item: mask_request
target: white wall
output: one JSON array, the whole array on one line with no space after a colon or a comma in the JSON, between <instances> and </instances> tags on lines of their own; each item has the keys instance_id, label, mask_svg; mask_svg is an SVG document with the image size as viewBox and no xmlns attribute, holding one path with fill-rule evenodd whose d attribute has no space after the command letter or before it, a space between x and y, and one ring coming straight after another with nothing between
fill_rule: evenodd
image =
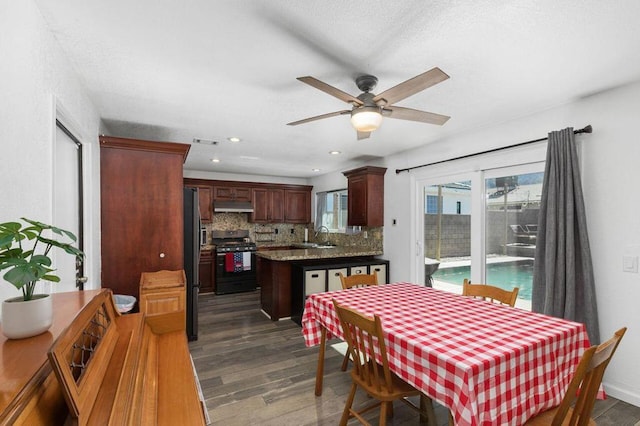
<instances>
[{"instance_id":1,"label":"white wall","mask_svg":"<svg viewBox=\"0 0 640 426\"><path fill-rule=\"evenodd\" d=\"M407 152L386 158L385 196L384 257L390 261L391 281L415 280L415 215L418 209L413 194L415 190L411 173L396 174L395 169L427 163L543 137L550 131L572 126L577 129L591 123L594 129L593 134L580 136L582 148L582 177L597 293L601 336L605 339L622 326L630 327L605 375L605 389L611 395L640 407L640 371L636 366L640 350L640 311L637 307L640 299L640 274L622 272L622 256L626 254L640 256L640 197L636 186L640 180L640 142L635 131L637 120L640 115L640 83L602 93L510 122L489 126ZM451 173L456 173L456 164L438 166ZM477 158L479 167L483 159ZM323 180L332 181L330 175ZM394 227L392 219L398 220Z\"/></svg>"},{"instance_id":2,"label":"white wall","mask_svg":"<svg viewBox=\"0 0 640 426\"><path fill-rule=\"evenodd\" d=\"M55 126L56 104L65 110L66 117L74 122L83 142L96 145L87 147L89 193L87 218L91 233L86 250L90 258L88 276L93 286L99 286L99 183L97 138L99 125L99 117L84 88L61 51L32 0L0 0L0 26L2 33L0 40L0 147L2 151L0 174L2 181L0 188L0 222L10 221L25 217L51 223L53 216L52 186L53 172L53 146ZM17 290L0 278L0 300L19 294Z\"/></svg>"}]
</instances>

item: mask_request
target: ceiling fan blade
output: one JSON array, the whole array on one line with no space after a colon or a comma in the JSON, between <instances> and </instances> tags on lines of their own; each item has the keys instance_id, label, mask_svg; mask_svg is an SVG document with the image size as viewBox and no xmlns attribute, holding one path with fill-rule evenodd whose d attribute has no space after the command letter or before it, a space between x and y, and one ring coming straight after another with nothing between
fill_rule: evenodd
<instances>
[{"instance_id":1,"label":"ceiling fan blade","mask_svg":"<svg viewBox=\"0 0 640 426\"><path fill-rule=\"evenodd\" d=\"M391 118L407 120L421 122L438 125L442 125L448 121L450 117L444 115L418 110L404 107L392 106L383 108L383 115Z\"/></svg>"},{"instance_id":2,"label":"ceiling fan blade","mask_svg":"<svg viewBox=\"0 0 640 426\"><path fill-rule=\"evenodd\" d=\"M372 132L365 132L357 131L357 139L360 140L365 139L370 137L371 133Z\"/></svg>"},{"instance_id":3,"label":"ceiling fan blade","mask_svg":"<svg viewBox=\"0 0 640 426\"><path fill-rule=\"evenodd\" d=\"M403 82L377 95L373 98L374 102L379 103L380 100L386 105L390 105L395 103L443 81L449 78L449 76L437 67Z\"/></svg>"},{"instance_id":4,"label":"ceiling fan blade","mask_svg":"<svg viewBox=\"0 0 640 426\"><path fill-rule=\"evenodd\" d=\"M292 122L286 124L293 126L310 122L322 119L340 115L350 114L352 112L349 110L341 110L343 111L338 111L324 114Z\"/></svg>"},{"instance_id":5,"label":"ceiling fan blade","mask_svg":"<svg viewBox=\"0 0 640 426\"><path fill-rule=\"evenodd\" d=\"M361 100L353 96L315 78L310 76L303 77L297 77L298 80L307 84L330 95L335 97L345 102L354 104L359 106L364 104Z\"/></svg>"}]
</instances>

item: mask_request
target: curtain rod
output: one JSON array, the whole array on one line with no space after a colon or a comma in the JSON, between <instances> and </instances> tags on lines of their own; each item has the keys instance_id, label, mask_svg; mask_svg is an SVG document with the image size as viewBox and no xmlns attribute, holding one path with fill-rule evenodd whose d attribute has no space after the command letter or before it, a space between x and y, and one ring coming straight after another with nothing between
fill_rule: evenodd
<instances>
[{"instance_id":1,"label":"curtain rod","mask_svg":"<svg viewBox=\"0 0 640 426\"><path fill-rule=\"evenodd\" d=\"M467 158L490 153L521 146L538 142L544 141L548 139L548 137L541 138L503 147L496 148L480 152L461 156L444 160L420 165L402 169L396 169L396 174L403 172L408 172L414 169L435 165L448 162ZM592 133L593 130L591 125L588 125L581 129L574 130L574 134L588 133Z\"/></svg>"}]
</instances>

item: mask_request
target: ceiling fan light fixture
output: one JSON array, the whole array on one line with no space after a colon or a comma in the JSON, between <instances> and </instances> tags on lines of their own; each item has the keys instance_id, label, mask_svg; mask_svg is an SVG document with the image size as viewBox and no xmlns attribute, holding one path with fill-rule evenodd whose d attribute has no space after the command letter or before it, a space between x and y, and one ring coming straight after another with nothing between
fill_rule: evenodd
<instances>
[{"instance_id":1,"label":"ceiling fan light fixture","mask_svg":"<svg viewBox=\"0 0 640 426\"><path fill-rule=\"evenodd\" d=\"M357 131L364 132L370 132L376 130L380 125L382 121L382 116L379 107L372 107L364 106L356 109L352 111L351 120L352 125Z\"/></svg>"}]
</instances>

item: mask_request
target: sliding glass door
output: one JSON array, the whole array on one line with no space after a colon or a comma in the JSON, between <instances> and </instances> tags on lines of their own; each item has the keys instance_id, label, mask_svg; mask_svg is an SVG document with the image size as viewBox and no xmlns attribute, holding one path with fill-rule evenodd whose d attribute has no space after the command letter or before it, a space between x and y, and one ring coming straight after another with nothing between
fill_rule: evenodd
<instances>
[{"instance_id":1,"label":"sliding glass door","mask_svg":"<svg viewBox=\"0 0 640 426\"><path fill-rule=\"evenodd\" d=\"M472 205L471 201L472 189L472 181L462 176L462 180L452 180L436 184L426 185L423 192L424 208L424 262L425 284L433 285L433 275L439 268L442 261L452 264L465 265L470 268L471 250L471 223ZM437 285L441 287L452 280L440 280Z\"/></svg>"},{"instance_id":2,"label":"sliding glass door","mask_svg":"<svg viewBox=\"0 0 640 426\"><path fill-rule=\"evenodd\" d=\"M420 194L418 227L422 232L423 256L418 256L419 270L424 270L424 283L436 288L459 293L465 278L477 283L486 283L510 289L516 286L520 288L519 306L530 307L533 257L534 257L538 214L542 184L544 163L534 163L525 165L476 171L467 174L419 180Z\"/></svg>"},{"instance_id":3,"label":"sliding glass door","mask_svg":"<svg viewBox=\"0 0 640 426\"><path fill-rule=\"evenodd\" d=\"M544 173L542 164L521 167L495 170L485 172L484 187L485 207L484 211L485 235L484 241L485 253L485 282L510 290L515 287L519 287L519 298L530 304L534 255L536 244L538 217Z\"/></svg>"}]
</instances>

